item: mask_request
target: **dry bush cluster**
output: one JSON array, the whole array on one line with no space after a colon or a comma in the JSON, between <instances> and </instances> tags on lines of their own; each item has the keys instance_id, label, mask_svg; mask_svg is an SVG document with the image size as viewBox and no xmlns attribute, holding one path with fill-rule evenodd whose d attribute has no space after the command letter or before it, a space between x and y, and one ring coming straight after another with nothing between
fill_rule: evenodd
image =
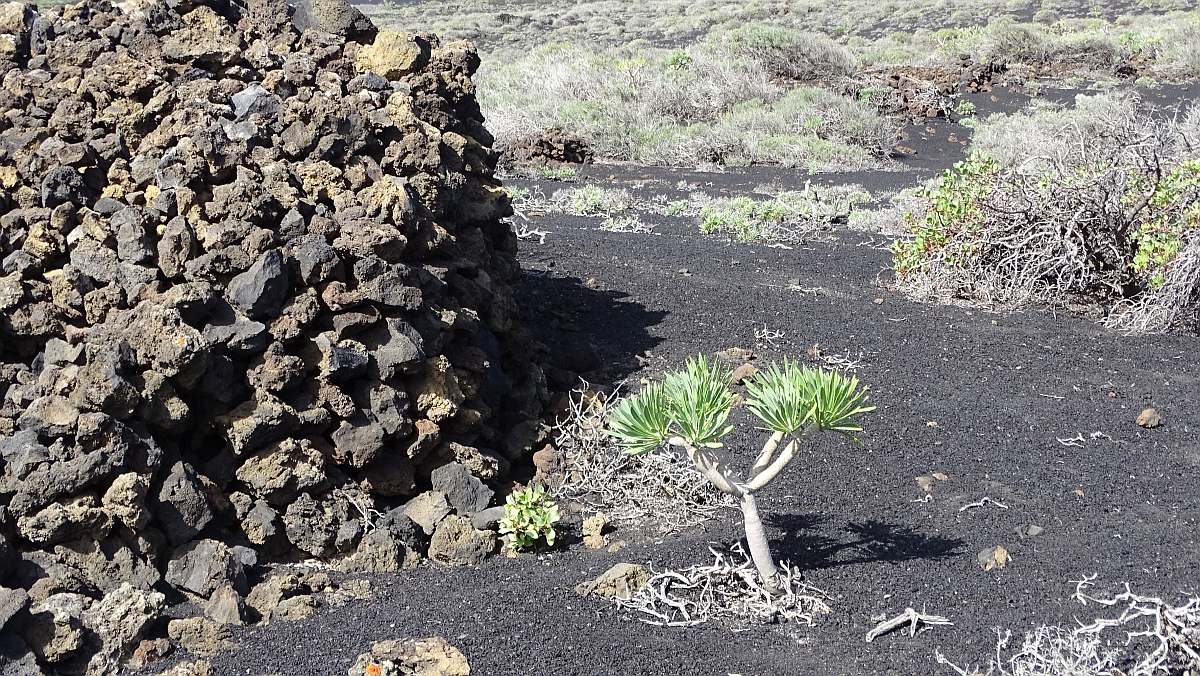
<instances>
[{"instance_id":1,"label":"dry bush cluster","mask_svg":"<svg viewBox=\"0 0 1200 676\"><path fill-rule=\"evenodd\" d=\"M678 166L776 164L815 171L882 167L894 127L868 104L819 87L785 88L772 81L775 73L741 43L725 39L700 43L685 50L599 50L567 45L547 45L510 64L491 64L479 73L479 97L490 128L500 142L554 127L585 137L601 158ZM814 56L814 63L825 63L824 57Z\"/></svg>"},{"instance_id":2,"label":"dry bush cluster","mask_svg":"<svg viewBox=\"0 0 1200 676\"><path fill-rule=\"evenodd\" d=\"M831 80L853 76L857 69L857 61L854 54L844 46L824 36L781 27L759 24L752 24L738 27L724 34L718 34L718 39L728 46L733 53L756 59L773 75L804 81Z\"/></svg>"},{"instance_id":3,"label":"dry bush cluster","mask_svg":"<svg viewBox=\"0 0 1200 676\"><path fill-rule=\"evenodd\" d=\"M666 0L638 3L603 0L565 3L554 0L534 6L516 4L499 13L493 4L430 2L375 7L372 13L381 22L410 29L436 27L441 33L478 40L489 54L478 78L480 98L491 129L501 143L556 127L584 137L603 159L678 166L772 164L818 171L883 168L894 128L878 114L887 106L887 88L855 76L861 66L918 65L958 69L964 56L975 63L1027 64L1010 71L1017 82L1044 66L1110 80L1119 72L1128 77L1131 59L1139 62L1137 74L1166 79L1192 78L1200 72L1200 13L1176 11L1154 17L1097 16L1095 3L1056 3L1056 10L1037 12L1039 22L1021 23L1005 12L1034 8L1029 2L919 0L902 6L853 0L810 2L798 6L755 0L739 4ZM1141 3L1146 12L1180 10L1175 0ZM860 92L850 99L832 91ZM820 85L790 89L796 82ZM934 31L925 26L953 26Z\"/></svg>"},{"instance_id":4,"label":"dry bush cluster","mask_svg":"<svg viewBox=\"0 0 1200 676\"><path fill-rule=\"evenodd\" d=\"M669 448L643 455L628 455L605 431L609 413L619 400L616 394L606 395L596 392L584 383L570 395L567 411L559 416L554 427L555 443L565 456L565 481L557 490L558 497L583 503L585 512L603 511L611 520L633 527L645 527L665 533L681 530L714 517L722 508L732 506L731 499L716 490L684 454Z\"/></svg>"},{"instance_id":5,"label":"dry bush cluster","mask_svg":"<svg viewBox=\"0 0 1200 676\"><path fill-rule=\"evenodd\" d=\"M618 605L649 616L638 618L645 623L660 626L693 626L713 620L722 621L736 628L758 623L802 622L810 626L833 610L825 603L825 593L804 582L799 569L786 563L782 565L778 588L765 587L749 556L738 541L727 553L709 547L714 559L713 564L692 566L681 570L665 570L652 573L645 587L628 598L616 598Z\"/></svg>"},{"instance_id":6,"label":"dry bush cluster","mask_svg":"<svg viewBox=\"0 0 1200 676\"><path fill-rule=\"evenodd\" d=\"M911 238L894 244L897 287L914 297L996 308L1010 308L1031 304L1080 307L1100 312L1110 326L1140 332L1200 328L1200 165L1195 108L1180 120L1147 116L1134 96L1080 97L1075 111L1038 110L1030 114L990 118L979 130L972 157L945 174L937 187L925 192L924 212L910 219Z\"/></svg>"},{"instance_id":7,"label":"dry bush cluster","mask_svg":"<svg viewBox=\"0 0 1200 676\"><path fill-rule=\"evenodd\" d=\"M436 0L429 2L373 5L366 10L384 25L407 28L436 29L452 37L471 39L506 61L548 41L607 47L639 42L645 45L682 45L704 35L753 24L829 36L845 43L857 58L891 55L889 62L906 63L945 46L947 55L956 60L961 48L975 40L971 33L1016 13L1035 18L1027 27L1038 33L1032 41L1055 42L1052 35L1082 33L1119 38L1128 34L1126 44L1188 45L1186 34L1197 22L1194 3L1184 0L1141 0L1134 9L1120 4L1077 0L1049 3L1003 0L912 0L901 3L872 2L868 0L803 0L791 3L780 0L748 0L736 4L717 0L657 0L635 3L618 0L545 0L536 4L513 4L498 12L495 4L481 0ZM1153 54L1167 62L1178 62L1184 55L1170 48ZM999 34L989 40L997 47L1013 41ZM1130 9L1146 14L1140 17L1121 14ZM950 27L950 32L930 30L930 26ZM1064 44L1058 51L1070 55ZM957 29L966 29L960 39Z\"/></svg>"}]
</instances>

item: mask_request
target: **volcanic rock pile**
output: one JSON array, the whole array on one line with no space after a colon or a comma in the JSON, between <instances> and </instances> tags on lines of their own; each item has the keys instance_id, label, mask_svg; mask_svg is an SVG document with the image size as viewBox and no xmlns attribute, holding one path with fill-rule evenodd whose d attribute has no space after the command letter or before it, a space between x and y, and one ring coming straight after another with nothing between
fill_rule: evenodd
<instances>
[{"instance_id":1,"label":"volcanic rock pile","mask_svg":"<svg viewBox=\"0 0 1200 676\"><path fill-rule=\"evenodd\" d=\"M506 194L492 177L496 159L469 80L480 61L471 44L378 29L343 0L304 0L292 9L284 0L89 0L39 13L31 3L0 4L0 385L0 658L72 672L107 673L136 646L172 591L239 615L250 566L269 560L343 557L345 570L392 571L424 556L435 522L453 523L446 549L491 547L469 519L493 494L480 483L500 480L536 441L546 388L511 289L519 274ZM443 490L429 496L476 495L432 517L419 505L407 510L430 524L415 524L402 505L439 480Z\"/></svg>"}]
</instances>

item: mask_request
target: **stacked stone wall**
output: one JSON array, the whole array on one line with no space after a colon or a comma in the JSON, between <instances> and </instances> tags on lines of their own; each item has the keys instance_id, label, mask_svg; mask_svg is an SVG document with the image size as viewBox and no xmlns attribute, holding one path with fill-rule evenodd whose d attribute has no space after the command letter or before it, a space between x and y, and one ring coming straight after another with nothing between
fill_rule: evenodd
<instances>
[{"instance_id":1,"label":"stacked stone wall","mask_svg":"<svg viewBox=\"0 0 1200 676\"><path fill-rule=\"evenodd\" d=\"M227 587L244 596L248 567L268 560L345 559L348 570L384 571L412 564L425 552L429 536L396 508L429 487L433 471L452 463L483 483L501 480L535 442L547 391L512 293L519 271L507 197L493 176L496 160L470 81L480 59L467 41L442 44L432 35L382 31L345 2L134 0L118 5L90 0L42 11L22 2L0 5L0 467L0 597L0 628L6 603L50 623L23 638L41 663L103 671L133 649L145 626L107 627L101 604L125 604L138 619L156 614L163 584L206 599Z\"/></svg>"}]
</instances>

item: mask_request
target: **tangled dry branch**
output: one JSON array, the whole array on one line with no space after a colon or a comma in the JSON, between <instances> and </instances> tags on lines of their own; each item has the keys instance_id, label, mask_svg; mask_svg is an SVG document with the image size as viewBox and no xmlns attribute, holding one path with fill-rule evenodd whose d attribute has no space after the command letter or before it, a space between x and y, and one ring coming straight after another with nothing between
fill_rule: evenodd
<instances>
[{"instance_id":1,"label":"tangled dry branch","mask_svg":"<svg viewBox=\"0 0 1200 676\"><path fill-rule=\"evenodd\" d=\"M609 411L617 404L617 394L599 395L586 382L571 393L567 411L559 417L554 428L555 441L566 457L566 481L558 490L560 497L581 502L587 511L603 511L610 519L631 524L652 526L661 532L672 532L684 529L714 517L722 508L732 506L732 499L716 490L695 468L687 457L669 447L655 452L635 456L624 453L604 431Z\"/></svg>"},{"instance_id":2,"label":"tangled dry branch","mask_svg":"<svg viewBox=\"0 0 1200 676\"><path fill-rule=\"evenodd\" d=\"M1116 106L1099 130L1073 119L1057 131L1060 137L1082 141L1049 148L1045 154L1021 156L1007 145L994 149L1002 159L991 165L981 156L956 167L957 176L947 176L928 205L925 217L912 221L916 237L910 244L897 244L897 287L912 297L996 309L1011 309L1032 304L1097 309L1111 326L1131 331L1156 332L1195 326L1200 312L1200 230L1196 223L1200 194L1193 167L1178 153L1178 123L1144 117L1135 100ZM962 200L939 201L951 185Z\"/></svg>"},{"instance_id":3,"label":"tangled dry branch","mask_svg":"<svg viewBox=\"0 0 1200 676\"><path fill-rule=\"evenodd\" d=\"M758 622L801 621L811 626L819 616L830 613L831 609L824 601L825 593L803 582L799 569L785 563L780 565L780 581L774 590L763 585L754 565L739 541L727 553L710 548L715 560L711 565L693 566L680 571L668 570L652 573L647 585L628 599L616 599L619 605L649 616L640 621L659 626L693 626L715 619L722 619L736 625Z\"/></svg>"},{"instance_id":4,"label":"tangled dry branch","mask_svg":"<svg viewBox=\"0 0 1200 676\"><path fill-rule=\"evenodd\" d=\"M1010 631L996 628L997 646L987 674L997 673L1001 676L1157 676L1161 674L1194 674L1200 672L1200 597L1194 596L1181 605L1171 605L1160 598L1137 595L1125 584L1125 591L1108 598L1092 596L1086 593L1097 576L1093 574L1077 581L1073 597L1082 604L1094 603L1104 606L1121 608L1120 616L1098 619L1071 629L1044 625L1026 633L1021 646L1005 657L1012 635ZM935 659L962 676L983 676L977 668L957 666L937 650ZM1123 630L1125 639L1108 638L1106 632L1111 629Z\"/></svg>"}]
</instances>

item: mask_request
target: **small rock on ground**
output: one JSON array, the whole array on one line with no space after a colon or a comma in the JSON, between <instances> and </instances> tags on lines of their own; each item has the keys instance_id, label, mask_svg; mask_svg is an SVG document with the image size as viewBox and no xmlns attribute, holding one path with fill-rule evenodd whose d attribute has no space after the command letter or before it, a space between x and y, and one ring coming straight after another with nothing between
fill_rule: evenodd
<instances>
[{"instance_id":1,"label":"small rock on ground","mask_svg":"<svg viewBox=\"0 0 1200 676\"><path fill-rule=\"evenodd\" d=\"M214 676L214 671L210 663L206 661L201 660L194 662L188 662L182 663L157 675L158 676Z\"/></svg>"},{"instance_id":2,"label":"small rock on ground","mask_svg":"<svg viewBox=\"0 0 1200 676\"><path fill-rule=\"evenodd\" d=\"M585 520L583 524L583 541L586 547L593 549L599 549L605 546L605 539L602 533L603 529L609 524L609 518L602 512L600 512Z\"/></svg>"},{"instance_id":3,"label":"small rock on ground","mask_svg":"<svg viewBox=\"0 0 1200 676\"><path fill-rule=\"evenodd\" d=\"M629 598L635 593L645 587L649 580L649 573L643 566L629 563L619 563L592 580L581 583L575 587L575 591L584 596L594 595L609 598Z\"/></svg>"},{"instance_id":4,"label":"small rock on ground","mask_svg":"<svg viewBox=\"0 0 1200 676\"><path fill-rule=\"evenodd\" d=\"M1135 422L1138 425L1145 428L1156 428L1161 422L1161 415L1153 408L1147 408L1138 415Z\"/></svg>"},{"instance_id":5,"label":"small rock on ground","mask_svg":"<svg viewBox=\"0 0 1200 676\"><path fill-rule=\"evenodd\" d=\"M348 672L348 676L382 676L392 674L411 674L415 676L470 676L470 666L464 654L441 637L420 639L406 639L382 641L373 644L371 652L361 654Z\"/></svg>"},{"instance_id":6,"label":"small rock on ground","mask_svg":"<svg viewBox=\"0 0 1200 676\"><path fill-rule=\"evenodd\" d=\"M986 549L980 552L977 556L977 561L983 570L988 571L1005 567L1012 560L1007 550L1002 546L997 545Z\"/></svg>"}]
</instances>

